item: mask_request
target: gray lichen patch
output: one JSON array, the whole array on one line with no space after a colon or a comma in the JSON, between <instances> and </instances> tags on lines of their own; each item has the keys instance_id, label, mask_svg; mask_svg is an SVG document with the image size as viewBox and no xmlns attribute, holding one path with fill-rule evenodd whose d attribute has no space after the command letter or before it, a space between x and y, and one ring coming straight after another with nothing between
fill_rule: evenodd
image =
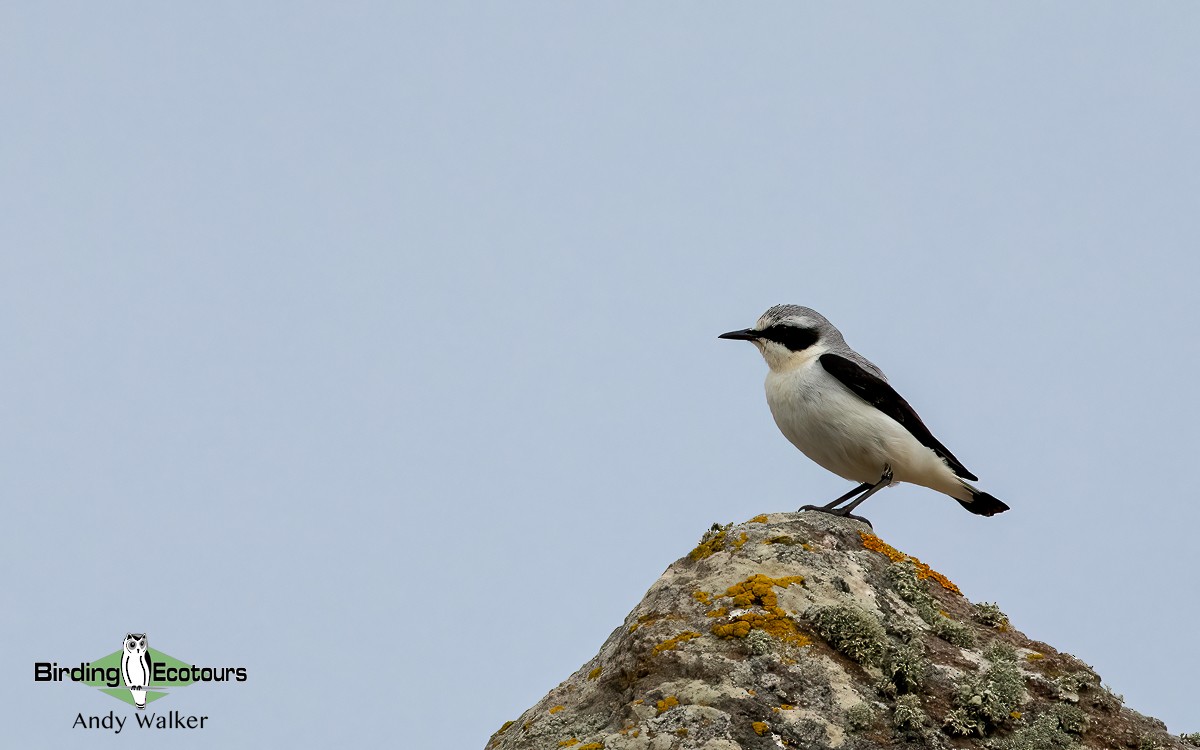
<instances>
[{"instance_id":1,"label":"gray lichen patch","mask_svg":"<svg viewBox=\"0 0 1200 750\"><path fill-rule=\"evenodd\" d=\"M919 730L930 722L923 708L919 697L915 695L905 695L899 697L896 701L892 716L893 726L900 730Z\"/></svg>"},{"instance_id":2,"label":"gray lichen patch","mask_svg":"<svg viewBox=\"0 0 1200 750\"><path fill-rule=\"evenodd\" d=\"M864 666L879 666L888 652L888 641L886 633L879 618L855 605L848 604L813 607L804 615L812 624L814 629L832 648Z\"/></svg>"},{"instance_id":3,"label":"gray lichen patch","mask_svg":"<svg viewBox=\"0 0 1200 750\"><path fill-rule=\"evenodd\" d=\"M1055 706L1035 717L1026 717L1025 723L1008 736L996 741L992 746L997 750L1074 750L1080 747L1080 737L1087 724L1086 715L1071 706Z\"/></svg>"},{"instance_id":4,"label":"gray lichen patch","mask_svg":"<svg viewBox=\"0 0 1200 750\"><path fill-rule=\"evenodd\" d=\"M1024 684L1013 648L998 644L994 644L982 654L991 664L982 673L969 677L963 681L954 695L955 708L946 718L943 723L950 733L962 736L977 735L981 737L1000 727L1007 725L1020 716L1018 709L1025 693Z\"/></svg>"},{"instance_id":5,"label":"gray lichen patch","mask_svg":"<svg viewBox=\"0 0 1200 750\"><path fill-rule=\"evenodd\" d=\"M1003 632L1009 627L1009 622L1007 617L995 603L990 603L984 602L976 605L975 619L986 626L999 630Z\"/></svg>"}]
</instances>

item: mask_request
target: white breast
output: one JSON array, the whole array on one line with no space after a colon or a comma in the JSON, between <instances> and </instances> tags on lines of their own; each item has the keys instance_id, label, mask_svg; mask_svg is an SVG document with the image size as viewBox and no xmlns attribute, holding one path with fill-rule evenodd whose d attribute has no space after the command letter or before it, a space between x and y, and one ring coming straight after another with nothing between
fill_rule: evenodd
<instances>
[{"instance_id":1,"label":"white breast","mask_svg":"<svg viewBox=\"0 0 1200 750\"><path fill-rule=\"evenodd\" d=\"M962 491L962 485L942 460L931 450L922 445L901 425L858 397L825 371L814 356L797 367L783 371L771 371L766 378L766 395L773 416L780 430L788 440L818 465L850 481L876 483L880 478L886 465L891 467L896 481L907 481L949 493Z\"/></svg>"}]
</instances>

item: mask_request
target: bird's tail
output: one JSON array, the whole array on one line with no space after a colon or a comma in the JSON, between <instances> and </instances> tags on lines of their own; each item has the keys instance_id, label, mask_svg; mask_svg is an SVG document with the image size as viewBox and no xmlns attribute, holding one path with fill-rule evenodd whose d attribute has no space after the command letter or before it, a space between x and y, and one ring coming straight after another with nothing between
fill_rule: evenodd
<instances>
[{"instance_id":1,"label":"bird's tail","mask_svg":"<svg viewBox=\"0 0 1200 750\"><path fill-rule=\"evenodd\" d=\"M958 499L959 503L970 512L979 515L990 517L1010 509L1008 505L991 495L968 486L971 491L971 498L967 500Z\"/></svg>"}]
</instances>

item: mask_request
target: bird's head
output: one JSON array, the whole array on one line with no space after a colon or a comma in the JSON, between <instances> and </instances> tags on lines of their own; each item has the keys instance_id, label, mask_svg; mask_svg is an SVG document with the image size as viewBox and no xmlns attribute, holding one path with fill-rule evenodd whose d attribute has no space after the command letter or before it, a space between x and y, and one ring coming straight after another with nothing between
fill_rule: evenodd
<instances>
[{"instance_id":1,"label":"bird's head","mask_svg":"<svg viewBox=\"0 0 1200 750\"><path fill-rule=\"evenodd\" d=\"M840 332L823 316L810 308L794 305L776 305L767 310L758 320L754 327L722 334L718 338L736 340L749 340L757 346L772 371L784 371L799 366L826 351L836 342L844 343Z\"/></svg>"}]
</instances>

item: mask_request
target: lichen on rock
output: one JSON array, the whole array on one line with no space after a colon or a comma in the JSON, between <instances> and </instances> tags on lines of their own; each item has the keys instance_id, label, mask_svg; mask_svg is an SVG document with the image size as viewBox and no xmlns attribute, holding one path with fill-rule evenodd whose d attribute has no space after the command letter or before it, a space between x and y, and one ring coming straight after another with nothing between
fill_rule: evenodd
<instances>
[{"instance_id":1,"label":"lichen on rock","mask_svg":"<svg viewBox=\"0 0 1200 750\"><path fill-rule=\"evenodd\" d=\"M1062 750L1153 747L1174 750L1193 747L1189 739L1169 735L1161 723L1125 708L1085 663L1020 634L996 604L971 604L949 578L913 556L898 551L858 521L811 513L758 515L741 524L715 524L689 554L672 564L590 661L517 718L505 724L487 741L487 750L775 750L779 748L906 749Z\"/></svg>"}]
</instances>

